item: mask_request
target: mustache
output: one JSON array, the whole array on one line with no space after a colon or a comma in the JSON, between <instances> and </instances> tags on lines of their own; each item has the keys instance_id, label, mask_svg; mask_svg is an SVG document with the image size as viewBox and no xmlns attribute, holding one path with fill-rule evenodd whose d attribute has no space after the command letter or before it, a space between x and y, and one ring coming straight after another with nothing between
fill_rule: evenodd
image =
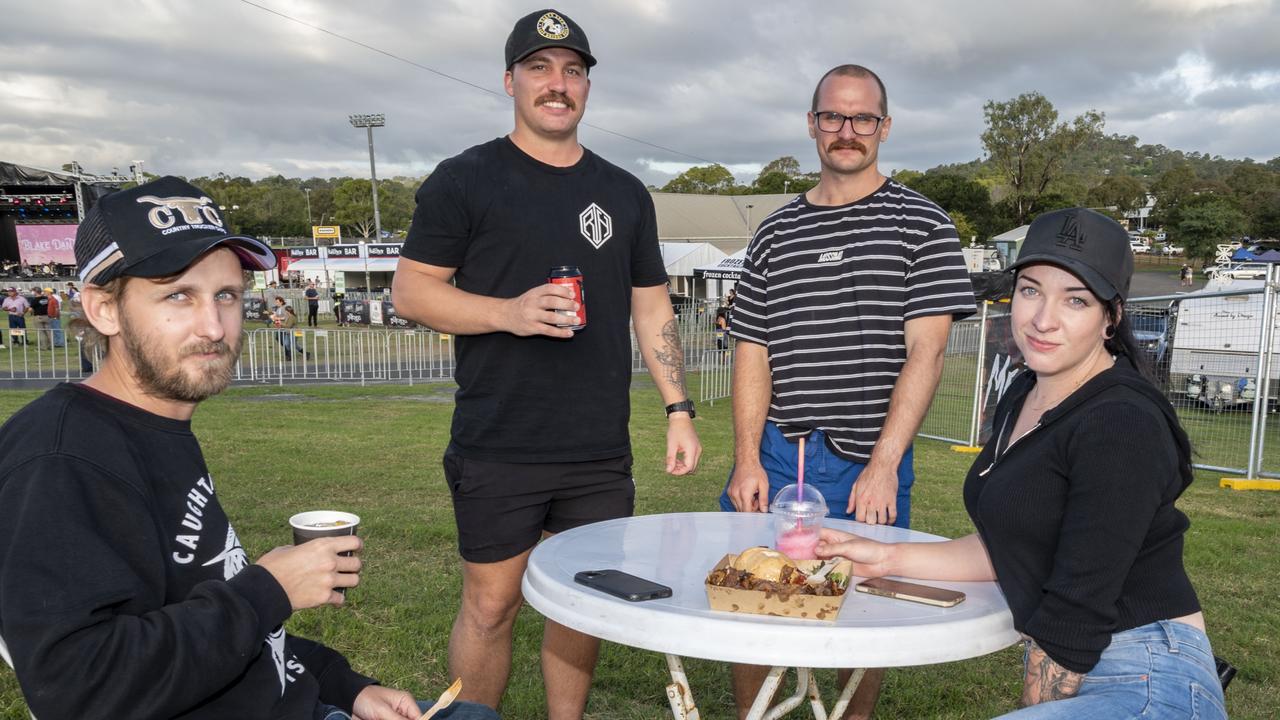
<instances>
[{"instance_id":1,"label":"mustache","mask_svg":"<svg viewBox=\"0 0 1280 720\"><path fill-rule=\"evenodd\" d=\"M539 97L535 101L535 107L540 106L549 102L559 102L564 104L571 110L576 110L576 103L566 95L553 91Z\"/></svg>"},{"instance_id":2,"label":"mustache","mask_svg":"<svg viewBox=\"0 0 1280 720\"><path fill-rule=\"evenodd\" d=\"M867 153L867 149L864 144L856 140L836 140L829 144L826 149L829 152L845 149L857 150L865 154Z\"/></svg>"},{"instance_id":3,"label":"mustache","mask_svg":"<svg viewBox=\"0 0 1280 720\"><path fill-rule=\"evenodd\" d=\"M183 357L205 354L216 354L220 356L231 356L234 352L230 344L224 341L214 341L216 342L197 343L187 347L183 352Z\"/></svg>"}]
</instances>

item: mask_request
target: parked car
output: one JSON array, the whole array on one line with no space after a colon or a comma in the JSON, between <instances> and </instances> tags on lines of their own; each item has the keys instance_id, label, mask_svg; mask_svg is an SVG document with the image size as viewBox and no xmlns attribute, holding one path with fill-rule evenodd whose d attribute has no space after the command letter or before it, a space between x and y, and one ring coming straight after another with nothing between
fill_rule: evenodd
<instances>
[{"instance_id":1,"label":"parked car","mask_svg":"<svg viewBox=\"0 0 1280 720\"><path fill-rule=\"evenodd\" d=\"M1161 253L1167 256L1174 255L1180 255L1184 253L1184 248L1182 247L1169 244L1166 244L1161 247Z\"/></svg>"},{"instance_id":2,"label":"parked car","mask_svg":"<svg viewBox=\"0 0 1280 720\"><path fill-rule=\"evenodd\" d=\"M1165 242L1167 238L1167 233L1163 231L1155 232L1154 240L1158 242Z\"/></svg>"},{"instance_id":3,"label":"parked car","mask_svg":"<svg viewBox=\"0 0 1280 720\"><path fill-rule=\"evenodd\" d=\"M1168 349L1169 345L1170 313L1166 311L1153 309L1135 309L1129 313L1134 336L1158 377L1164 377L1167 373L1169 362Z\"/></svg>"},{"instance_id":4,"label":"parked car","mask_svg":"<svg viewBox=\"0 0 1280 720\"><path fill-rule=\"evenodd\" d=\"M1233 279L1264 279L1270 263L1245 262L1228 265L1224 268L1217 269L1214 274L1220 277L1227 277Z\"/></svg>"},{"instance_id":5,"label":"parked car","mask_svg":"<svg viewBox=\"0 0 1280 720\"><path fill-rule=\"evenodd\" d=\"M1135 240L1131 240L1130 243L1131 250L1136 254L1144 254L1149 253L1150 248L1144 244Z\"/></svg>"}]
</instances>

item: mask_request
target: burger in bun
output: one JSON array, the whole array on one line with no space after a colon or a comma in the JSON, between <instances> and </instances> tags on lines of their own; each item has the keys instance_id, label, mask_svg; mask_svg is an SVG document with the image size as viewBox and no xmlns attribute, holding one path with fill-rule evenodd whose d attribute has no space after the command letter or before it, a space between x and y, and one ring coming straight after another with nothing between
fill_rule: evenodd
<instances>
[{"instance_id":1,"label":"burger in bun","mask_svg":"<svg viewBox=\"0 0 1280 720\"><path fill-rule=\"evenodd\" d=\"M784 568L791 568L792 572L787 575L795 574L796 568L795 563L783 553L764 547L753 547L744 551L735 558L731 565L735 569L748 573L761 580L772 582L782 582Z\"/></svg>"}]
</instances>

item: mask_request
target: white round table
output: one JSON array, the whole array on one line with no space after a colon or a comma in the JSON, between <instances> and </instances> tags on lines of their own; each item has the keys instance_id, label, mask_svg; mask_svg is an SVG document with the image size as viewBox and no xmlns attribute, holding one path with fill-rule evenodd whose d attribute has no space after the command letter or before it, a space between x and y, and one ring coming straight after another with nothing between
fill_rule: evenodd
<instances>
[{"instance_id":1,"label":"white round table","mask_svg":"<svg viewBox=\"0 0 1280 720\"><path fill-rule=\"evenodd\" d=\"M689 694L678 659L682 656L774 667L771 695L784 668L868 668L925 665L976 657L1008 647L1020 639L1001 593L994 582L927 582L966 593L966 600L953 608L941 608L853 592L852 584L836 621L828 622L716 611L710 610L703 582L711 568L724 556L755 545L773 545L772 518L768 514L715 512L647 515L602 522L563 532L540 543L531 554L522 585L525 599L547 618L594 637L667 654L680 696ZM617 569L671 587L671 598L631 603L581 585L572 578L581 570ZM932 542L945 538L909 530L828 519L823 525L887 542ZM698 717L690 697L681 714L673 697L671 706L677 717ZM805 671L797 685L799 697L813 678ZM820 718L826 715L815 703L814 711Z\"/></svg>"}]
</instances>

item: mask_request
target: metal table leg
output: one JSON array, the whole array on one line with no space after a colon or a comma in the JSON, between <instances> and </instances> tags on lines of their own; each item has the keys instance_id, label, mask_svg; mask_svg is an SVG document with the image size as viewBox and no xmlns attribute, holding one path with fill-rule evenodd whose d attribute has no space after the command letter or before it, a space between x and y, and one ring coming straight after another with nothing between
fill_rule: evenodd
<instances>
[{"instance_id":1,"label":"metal table leg","mask_svg":"<svg viewBox=\"0 0 1280 720\"><path fill-rule=\"evenodd\" d=\"M681 660L678 656L667 653L666 657L669 669L673 682L667 686L666 691L674 720L700 720L700 715L696 707Z\"/></svg>"},{"instance_id":2,"label":"metal table leg","mask_svg":"<svg viewBox=\"0 0 1280 720\"><path fill-rule=\"evenodd\" d=\"M778 689L788 668L775 666L770 669L747 715L747 720L776 720L788 714L803 703L807 695L814 720L841 719L865 672L862 668L854 671L829 714L824 708L815 676L809 668L797 668L796 690L793 694L771 708L770 701ZM666 658L673 682L667 686L666 690L673 717L677 720L700 720L700 714L695 704L681 660L678 656L667 654Z\"/></svg>"}]
</instances>

